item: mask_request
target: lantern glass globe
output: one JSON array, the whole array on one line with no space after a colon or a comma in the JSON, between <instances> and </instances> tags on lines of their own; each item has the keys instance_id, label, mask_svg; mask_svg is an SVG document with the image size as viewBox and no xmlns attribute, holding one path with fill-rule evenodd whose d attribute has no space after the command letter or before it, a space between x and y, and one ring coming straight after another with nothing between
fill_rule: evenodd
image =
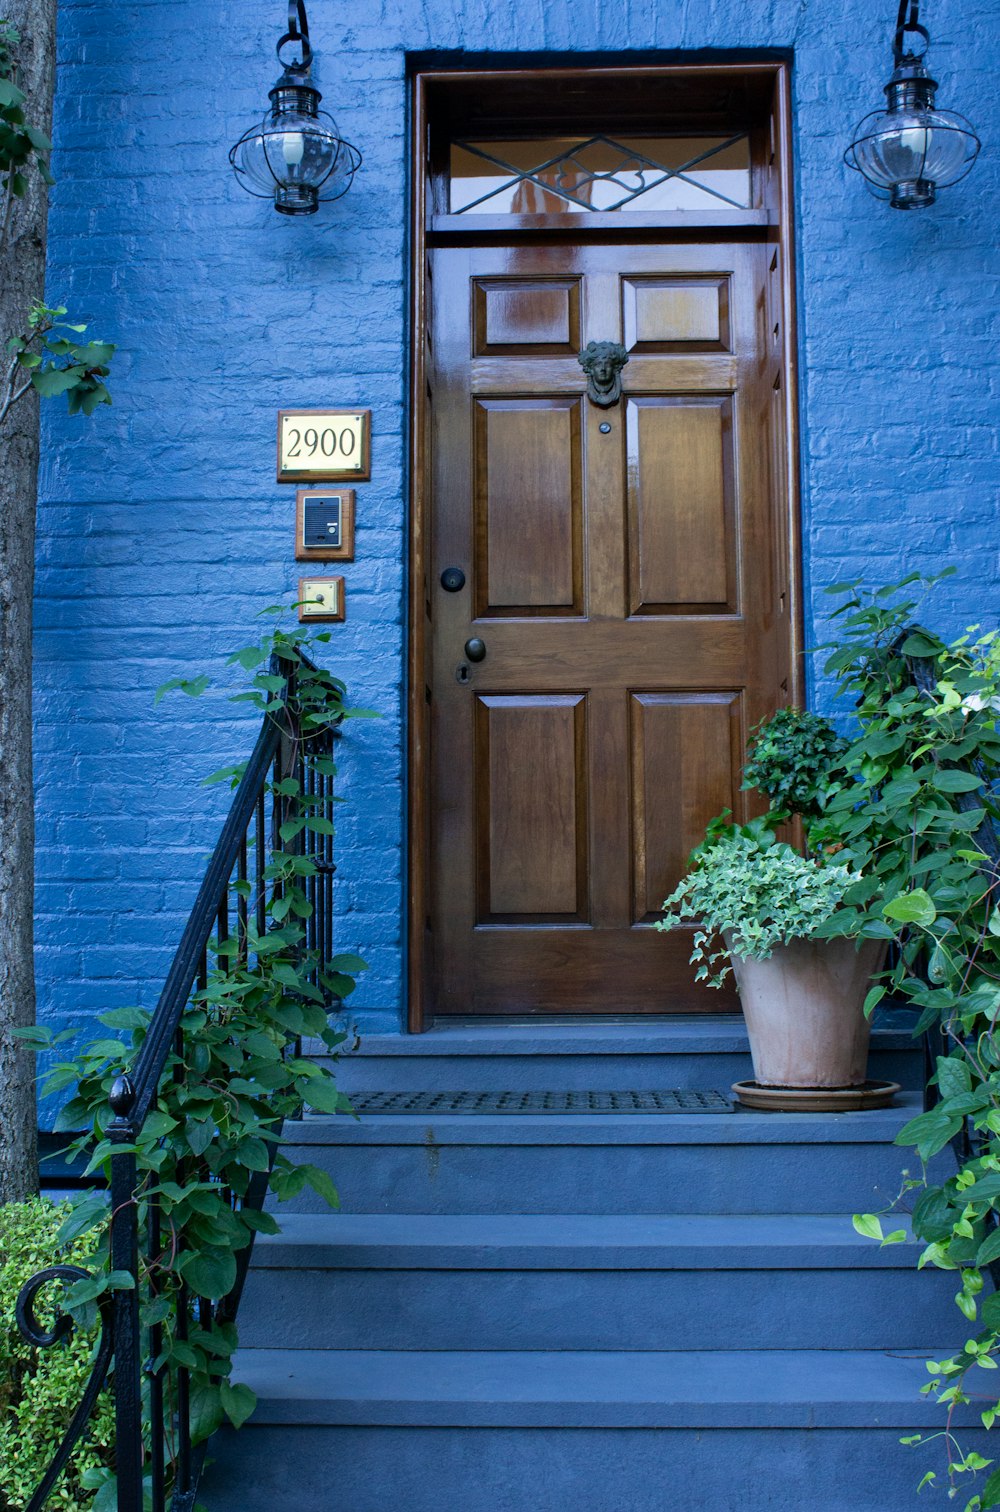
<instances>
[{"instance_id":1,"label":"lantern glass globe","mask_svg":"<svg viewBox=\"0 0 1000 1512\"><path fill-rule=\"evenodd\" d=\"M925 109L881 112L863 122L853 148L856 166L872 184L891 191L896 184L919 180L930 181L937 187L946 187L961 178L976 156L979 144L963 120L949 112Z\"/></svg>"}]
</instances>

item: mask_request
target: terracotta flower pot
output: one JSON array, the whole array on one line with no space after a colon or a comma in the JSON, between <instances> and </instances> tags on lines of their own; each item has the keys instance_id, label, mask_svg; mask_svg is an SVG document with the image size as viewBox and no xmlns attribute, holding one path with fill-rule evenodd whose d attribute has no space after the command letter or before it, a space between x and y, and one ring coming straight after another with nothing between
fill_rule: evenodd
<instances>
[{"instance_id":1,"label":"terracotta flower pot","mask_svg":"<svg viewBox=\"0 0 1000 1512\"><path fill-rule=\"evenodd\" d=\"M870 1027L862 1009L872 976L881 968L886 948L885 941L841 939L797 940L775 948L766 961L730 954L748 1032L756 1082L763 1086L799 1088L848 1088L865 1083Z\"/></svg>"}]
</instances>

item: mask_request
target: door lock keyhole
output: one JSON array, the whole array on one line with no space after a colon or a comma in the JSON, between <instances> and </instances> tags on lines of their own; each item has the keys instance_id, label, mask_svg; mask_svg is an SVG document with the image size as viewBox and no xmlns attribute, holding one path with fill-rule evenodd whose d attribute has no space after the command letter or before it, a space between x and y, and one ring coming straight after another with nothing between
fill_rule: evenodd
<instances>
[{"instance_id":1,"label":"door lock keyhole","mask_svg":"<svg viewBox=\"0 0 1000 1512\"><path fill-rule=\"evenodd\" d=\"M468 663L463 661L457 665L455 673L456 682L460 684L468 684L470 680L471 669Z\"/></svg>"}]
</instances>

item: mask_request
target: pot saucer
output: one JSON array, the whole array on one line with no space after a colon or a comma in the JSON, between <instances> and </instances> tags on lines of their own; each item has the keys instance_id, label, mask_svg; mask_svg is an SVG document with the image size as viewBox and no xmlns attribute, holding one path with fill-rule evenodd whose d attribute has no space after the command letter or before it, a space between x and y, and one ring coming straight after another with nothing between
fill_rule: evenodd
<instances>
[{"instance_id":1,"label":"pot saucer","mask_svg":"<svg viewBox=\"0 0 1000 1512\"><path fill-rule=\"evenodd\" d=\"M762 1086L750 1079L733 1084L732 1090L741 1106L759 1110L836 1112L869 1110L891 1106L896 1095L901 1089L898 1083L886 1081L868 1081L857 1087L833 1088L801 1088Z\"/></svg>"}]
</instances>

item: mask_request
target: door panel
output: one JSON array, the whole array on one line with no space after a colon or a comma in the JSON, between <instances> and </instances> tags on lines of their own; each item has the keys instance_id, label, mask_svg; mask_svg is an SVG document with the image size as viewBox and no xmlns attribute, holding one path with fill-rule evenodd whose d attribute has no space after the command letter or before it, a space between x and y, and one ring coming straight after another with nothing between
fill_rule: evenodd
<instances>
[{"instance_id":1,"label":"door panel","mask_svg":"<svg viewBox=\"0 0 1000 1512\"><path fill-rule=\"evenodd\" d=\"M482 399L475 406L476 454L476 602L479 615L582 612L582 533L580 400L573 398Z\"/></svg>"},{"instance_id":2,"label":"door panel","mask_svg":"<svg viewBox=\"0 0 1000 1512\"><path fill-rule=\"evenodd\" d=\"M771 383L759 354L758 296L766 280L765 247L754 243L668 246L607 244L438 247L434 260L429 699L431 857L428 920L433 966L427 1005L435 1013L714 1011L736 1006L734 996L694 986L688 932L663 936L650 927L709 819L724 808L747 814L738 779L748 729L778 703L773 510L769 474ZM590 401L577 354L592 339L631 346L621 403L604 408ZM438 583L447 565L464 569L467 588L447 594ZM485 641L485 660L469 664L463 646L472 635Z\"/></svg>"},{"instance_id":3,"label":"door panel","mask_svg":"<svg viewBox=\"0 0 1000 1512\"><path fill-rule=\"evenodd\" d=\"M517 923L522 926L585 919L587 907L587 787L585 763L585 697L573 695L477 696L478 854L480 869L478 923Z\"/></svg>"},{"instance_id":4,"label":"door panel","mask_svg":"<svg viewBox=\"0 0 1000 1512\"><path fill-rule=\"evenodd\" d=\"M631 599L631 614L736 612L736 511L731 397L644 396L626 399Z\"/></svg>"},{"instance_id":5,"label":"door panel","mask_svg":"<svg viewBox=\"0 0 1000 1512\"><path fill-rule=\"evenodd\" d=\"M580 313L579 281L508 279L476 279L474 289L475 355L480 356L503 354L522 355L556 353L573 356L579 351Z\"/></svg>"},{"instance_id":6,"label":"door panel","mask_svg":"<svg viewBox=\"0 0 1000 1512\"><path fill-rule=\"evenodd\" d=\"M634 923L652 923L659 916L662 901L684 875L690 850L703 839L707 823L727 808L736 812L740 805L739 785L741 760L742 698L740 693L649 693L633 693L630 700L631 784L633 807L633 839Z\"/></svg>"},{"instance_id":7,"label":"door panel","mask_svg":"<svg viewBox=\"0 0 1000 1512\"><path fill-rule=\"evenodd\" d=\"M629 352L675 353L730 351L729 300L729 277L700 277L622 278L624 343Z\"/></svg>"}]
</instances>

